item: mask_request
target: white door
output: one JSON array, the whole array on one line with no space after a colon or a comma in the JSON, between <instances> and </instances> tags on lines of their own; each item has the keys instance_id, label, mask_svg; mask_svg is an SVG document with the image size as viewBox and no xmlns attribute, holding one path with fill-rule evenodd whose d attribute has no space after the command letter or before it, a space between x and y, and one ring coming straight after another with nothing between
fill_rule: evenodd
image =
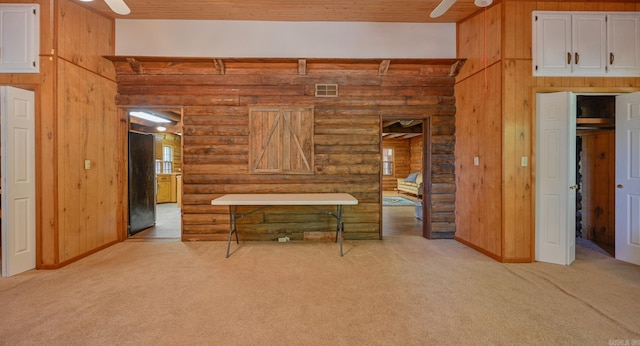
<instances>
[{"instance_id":1,"label":"white door","mask_svg":"<svg viewBox=\"0 0 640 346\"><path fill-rule=\"evenodd\" d=\"M640 92L616 97L616 211L616 231L615 254L617 259L640 265Z\"/></svg>"},{"instance_id":2,"label":"white door","mask_svg":"<svg viewBox=\"0 0 640 346\"><path fill-rule=\"evenodd\" d=\"M2 126L2 165L1 169L2 185L2 276L11 276L35 268L36 259L35 204L35 142L34 135L35 131L34 92L5 86L0 88L0 101L1 105L0 114Z\"/></svg>"},{"instance_id":3,"label":"white door","mask_svg":"<svg viewBox=\"0 0 640 346\"><path fill-rule=\"evenodd\" d=\"M576 173L575 169L576 155L575 147L576 135L576 98L574 94L569 92L537 94L536 193L536 261L567 265L572 263L575 258L575 219Z\"/></svg>"}]
</instances>

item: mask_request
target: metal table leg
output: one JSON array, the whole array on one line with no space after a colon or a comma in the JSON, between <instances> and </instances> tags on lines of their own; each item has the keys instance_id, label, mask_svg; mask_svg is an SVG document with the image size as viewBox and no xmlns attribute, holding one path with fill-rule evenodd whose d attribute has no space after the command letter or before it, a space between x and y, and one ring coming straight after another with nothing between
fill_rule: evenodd
<instances>
[{"instance_id":1,"label":"metal table leg","mask_svg":"<svg viewBox=\"0 0 640 346\"><path fill-rule=\"evenodd\" d=\"M232 234L235 233L236 239L236 243L239 244L238 234L237 229L237 206L229 206L230 221L230 229L229 233L227 250L226 257L227 259L230 255L230 245L232 237Z\"/></svg>"}]
</instances>

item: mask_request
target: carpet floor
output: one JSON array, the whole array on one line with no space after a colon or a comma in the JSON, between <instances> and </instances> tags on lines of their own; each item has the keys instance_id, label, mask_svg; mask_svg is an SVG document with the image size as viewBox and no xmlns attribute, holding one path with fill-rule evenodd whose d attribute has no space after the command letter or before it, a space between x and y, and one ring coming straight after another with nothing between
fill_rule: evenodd
<instances>
[{"instance_id":1,"label":"carpet floor","mask_svg":"<svg viewBox=\"0 0 640 346\"><path fill-rule=\"evenodd\" d=\"M48 271L34 270L8 278L0 278L0 345L459 345L631 345L640 341L640 267L619 261L588 247L578 246L576 261L570 267L542 263L520 264L499 263L453 240L428 240L420 237L390 236L377 241L345 241L345 257L340 257L337 243L245 242L233 246L231 258L225 258L226 242L152 242L128 240L57 270Z\"/></svg>"}]
</instances>

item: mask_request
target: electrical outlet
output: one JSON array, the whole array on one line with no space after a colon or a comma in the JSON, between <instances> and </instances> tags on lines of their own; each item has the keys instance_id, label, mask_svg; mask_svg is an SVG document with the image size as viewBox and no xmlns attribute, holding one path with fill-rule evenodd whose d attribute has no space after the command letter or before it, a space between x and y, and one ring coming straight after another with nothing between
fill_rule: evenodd
<instances>
[{"instance_id":1,"label":"electrical outlet","mask_svg":"<svg viewBox=\"0 0 640 346\"><path fill-rule=\"evenodd\" d=\"M91 169L91 161L89 160L85 160L84 164L85 170L87 170Z\"/></svg>"},{"instance_id":2,"label":"electrical outlet","mask_svg":"<svg viewBox=\"0 0 640 346\"><path fill-rule=\"evenodd\" d=\"M479 166L479 157L477 156L475 156L473 160L474 160L474 166Z\"/></svg>"},{"instance_id":3,"label":"electrical outlet","mask_svg":"<svg viewBox=\"0 0 640 346\"><path fill-rule=\"evenodd\" d=\"M278 238L278 241L281 242L287 242L291 239L287 236L283 237Z\"/></svg>"},{"instance_id":4,"label":"electrical outlet","mask_svg":"<svg viewBox=\"0 0 640 346\"><path fill-rule=\"evenodd\" d=\"M528 165L528 157L521 157L521 167L527 167Z\"/></svg>"}]
</instances>

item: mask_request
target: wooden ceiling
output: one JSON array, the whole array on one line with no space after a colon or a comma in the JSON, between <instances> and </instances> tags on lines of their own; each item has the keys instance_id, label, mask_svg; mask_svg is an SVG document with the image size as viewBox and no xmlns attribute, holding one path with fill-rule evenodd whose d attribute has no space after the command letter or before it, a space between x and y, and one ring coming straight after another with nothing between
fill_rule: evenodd
<instances>
[{"instance_id":1,"label":"wooden ceiling","mask_svg":"<svg viewBox=\"0 0 640 346\"><path fill-rule=\"evenodd\" d=\"M434 19L430 18L429 13L439 4L441 0L332 0L312 1L290 0L131 0L124 0L131 9L131 14L124 16L114 14L106 5L103 0L95 0L91 2L83 2L75 0L80 5L97 11L108 17L134 19L174 19L197 20L250 20L273 21L338 21L361 22L411 22L415 23L440 22L454 23L463 20L481 9L474 5L474 0L459 0L441 17ZM501 0L494 0L495 4Z\"/></svg>"}]
</instances>

